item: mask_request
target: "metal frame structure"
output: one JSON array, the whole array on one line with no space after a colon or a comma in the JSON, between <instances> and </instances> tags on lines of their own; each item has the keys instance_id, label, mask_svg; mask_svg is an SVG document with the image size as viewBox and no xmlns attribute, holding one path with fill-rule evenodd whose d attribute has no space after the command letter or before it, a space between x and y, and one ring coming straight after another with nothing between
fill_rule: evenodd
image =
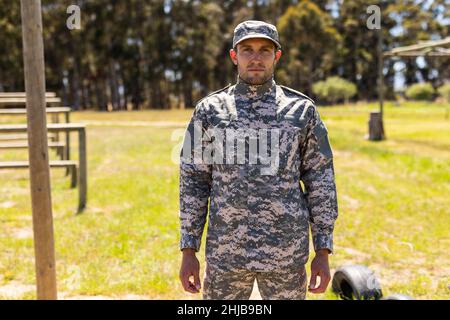
<instances>
[{"instance_id":1,"label":"metal frame structure","mask_svg":"<svg viewBox=\"0 0 450 320\"><path fill-rule=\"evenodd\" d=\"M417 57L421 56L428 57L450 57L450 37L438 40L433 40L420 42L414 45L398 47L388 51L382 52L382 32L380 28L378 39L378 68L379 104L380 108L379 111L380 115L381 127L384 128L383 123L384 78L383 73L383 63L384 57ZM384 129L382 129L382 135L381 139L385 139Z\"/></svg>"}]
</instances>

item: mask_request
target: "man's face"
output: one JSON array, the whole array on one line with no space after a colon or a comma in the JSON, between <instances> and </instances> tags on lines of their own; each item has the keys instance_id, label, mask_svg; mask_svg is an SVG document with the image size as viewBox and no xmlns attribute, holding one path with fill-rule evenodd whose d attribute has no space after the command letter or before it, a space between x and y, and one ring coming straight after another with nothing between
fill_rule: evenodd
<instances>
[{"instance_id":1,"label":"man's face","mask_svg":"<svg viewBox=\"0 0 450 320\"><path fill-rule=\"evenodd\" d=\"M241 79L250 84L255 85L262 84L271 78L274 72L275 66L281 55L281 50L275 50L275 46L273 42L267 39L261 38L251 38L253 39L248 39L241 42L237 45L237 52L233 49L230 50L230 56L233 62L238 68L238 73Z\"/></svg>"}]
</instances>

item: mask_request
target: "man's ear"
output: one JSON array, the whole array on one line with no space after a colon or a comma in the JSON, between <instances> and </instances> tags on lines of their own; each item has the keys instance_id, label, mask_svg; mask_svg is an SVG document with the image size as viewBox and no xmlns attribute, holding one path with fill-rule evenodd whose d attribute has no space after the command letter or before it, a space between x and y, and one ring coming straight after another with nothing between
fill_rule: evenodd
<instances>
[{"instance_id":1,"label":"man's ear","mask_svg":"<svg viewBox=\"0 0 450 320\"><path fill-rule=\"evenodd\" d=\"M236 58L237 54L236 51L234 49L230 49L229 53L230 55L230 57L232 61L236 66L237 64L237 56Z\"/></svg>"},{"instance_id":2,"label":"man's ear","mask_svg":"<svg viewBox=\"0 0 450 320\"><path fill-rule=\"evenodd\" d=\"M280 58L282 54L282 51L281 50L277 50L275 54L275 59L277 62Z\"/></svg>"}]
</instances>

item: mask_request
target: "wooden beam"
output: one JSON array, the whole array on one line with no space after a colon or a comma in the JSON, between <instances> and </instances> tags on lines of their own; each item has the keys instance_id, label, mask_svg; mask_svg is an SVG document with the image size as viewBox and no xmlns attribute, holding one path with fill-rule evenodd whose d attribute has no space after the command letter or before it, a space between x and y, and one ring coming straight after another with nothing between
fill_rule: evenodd
<instances>
[{"instance_id":1,"label":"wooden beam","mask_svg":"<svg viewBox=\"0 0 450 320\"><path fill-rule=\"evenodd\" d=\"M28 136L25 132L25 134L16 134L12 135L10 134L4 135L0 135L0 144L2 140L3 141L13 141L28 140ZM50 141L54 141L54 134L52 133L53 134L48 134L48 139L49 137Z\"/></svg>"},{"instance_id":2,"label":"wooden beam","mask_svg":"<svg viewBox=\"0 0 450 320\"><path fill-rule=\"evenodd\" d=\"M0 109L0 115L23 115L27 114L27 110L24 108L9 108L7 109ZM53 107L51 108L46 108L45 111L48 114L52 114L67 113L71 112L71 108L69 107Z\"/></svg>"},{"instance_id":3,"label":"wooden beam","mask_svg":"<svg viewBox=\"0 0 450 320\"><path fill-rule=\"evenodd\" d=\"M19 97L24 98L26 97L26 93L24 92L0 92L0 97L2 98L4 97L19 98ZM45 96L49 98L52 97L56 97L56 93L54 92L47 92L46 91Z\"/></svg>"},{"instance_id":4,"label":"wooden beam","mask_svg":"<svg viewBox=\"0 0 450 320\"><path fill-rule=\"evenodd\" d=\"M42 32L41 0L21 0L21 11L24 69L24 77L25 81L27 114L29 150L30 178L35 256L37 288L37 298L41 300L52 300L57 299L56 272L55 258L51 193L45 109L46 104L45 97L45 81L44 50Z\"/></svg>"},{"instance_id":5,"label":"wooden beam","mask_svg":"<svg viewBox=\"0 0 450 320\"><path fill-rule=\"evenodd\" d=\"M24 98L13 98L8 97L4 98L0 98L0 107L11 106L25 106L27 102L28 101ZM60 105L61 103L61 99L59 98L46 98L45 101L49 106L52 105Z\"/></svg>"},{"instance_id":6,"label":"wooden beam","mask_svg":"<svg viewBox=\"0 0 450 320\"><path fill-rule=\"evenodd\" d=\"M49 164L50 167L59 168L64 168L68 169L71 174L71 188L76 188L77 184L77 166L75 161L65 160L58 160L60 161L54 160L56 161L50 161ZM0 162L0 170L3 169L16 169L29 168L29 162L27 161L15 161L11 162ZM81 192L79 189L79 193Z\"/></svg>"},{"instance_id":7,"label":"wooden beam","mask_svg":"<svg viewBox=\"0 0 450 320\"><path fill-rule=\"evenodd\" d=\"M50 122L47 126L48 132L57 132L74 131L85 130L86 126L85 124L77 123L59 123L55 124ZM5 125L0 125L0 133L21 133L29 131L31 128L25 124L7 124Z\"/></svg>"}]
</instances>

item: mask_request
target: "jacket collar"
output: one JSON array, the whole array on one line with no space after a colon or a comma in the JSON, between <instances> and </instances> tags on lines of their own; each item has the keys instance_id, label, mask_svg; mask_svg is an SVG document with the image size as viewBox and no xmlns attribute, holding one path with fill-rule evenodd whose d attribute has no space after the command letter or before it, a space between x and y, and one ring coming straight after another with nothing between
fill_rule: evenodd
<instances>
[{"instance_id":1,"label":"jacket collar","mask_svg":"<svg viewBox=\"0 0 450 320\"><path fill-rule=\"evenodd\" d=\"M275 87L276 83L272 77L264 83L259 85L253 85L248 83L243 80L238 76L237 82L235 88L235 93L241 95L242 95L248 98L255 99L262 97L265 94L271 91L271 89Z\"/></svg>"}]
</instances>

